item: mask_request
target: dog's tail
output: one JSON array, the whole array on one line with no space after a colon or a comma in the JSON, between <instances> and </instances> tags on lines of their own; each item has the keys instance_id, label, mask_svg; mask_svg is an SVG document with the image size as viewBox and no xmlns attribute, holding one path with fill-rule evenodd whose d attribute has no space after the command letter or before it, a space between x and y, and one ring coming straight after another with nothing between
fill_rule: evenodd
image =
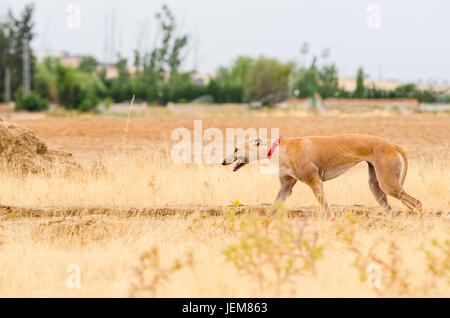
<instances>
[{"instance_id":1,"label":"dog's tail","mask_svg":"<svg viewBox=\"0 0 450 318\"><path fill-rule=\"evenodd\" d=\"M395 147L398 152L402 156L404 163L404 169L403 174L401 177L401 185L403 186L405 178L407 173L408 167L408 162L406 154L400 146L394 144Z\"/></svg>"}]
</instances>

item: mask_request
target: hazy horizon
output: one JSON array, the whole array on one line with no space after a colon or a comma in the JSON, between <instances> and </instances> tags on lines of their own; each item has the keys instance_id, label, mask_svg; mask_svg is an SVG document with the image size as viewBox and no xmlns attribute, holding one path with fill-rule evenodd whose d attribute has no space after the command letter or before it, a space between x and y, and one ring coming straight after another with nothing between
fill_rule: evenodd
<instances>
[{"instance_id":1,"label":"hazy horizon","mask_svg":"<svg viewBox=\"0 0 450 318\"><path fill-rule=\"evenodd\" d=\"M230 65L238 55L277 57L282 60L295 60L300 63L305 63L305 57L299 54L302 42L308 42L310 47L308 62L313 54L320 56L325 47L330 49L330 55L325 61L336 63L341 77L354 76L358 67L363 66L366 73L373 79L429 82L432 78L440 84L450 80L450 62L449 58L450 44L445 37L450 29L450 20L446 17L450 7L450 2L434 0L428 1L363 1L351 0L344 3L335 1L263 1L249 0L244 2L233 0L225 2L197 0L185 1L158 1L130 0L126 2L116 0L106 1L64 1L35 0L35 13L36 37L32 44L33 48L38 51L48 50L65 51L75 54L92 55L102 61L111 59L112 48L131 60L132 53L135 48L145 51L152 47L156 31L154 14L166 2L173 12L183 32L192 36L185 68L192 69L196 65L200 73L212 73L221 65ZM29 1L15 0L4 0L0 6L0 13L2 17L10 7L17 16ZM69 4L76 4L80 9L80 27L71 29L67 25ZM371 29L367 24L369 18L368 5L374 3L380 8L379 24ZM115 32L111 32L113 24Z\"/></svg>"}]
</instances>

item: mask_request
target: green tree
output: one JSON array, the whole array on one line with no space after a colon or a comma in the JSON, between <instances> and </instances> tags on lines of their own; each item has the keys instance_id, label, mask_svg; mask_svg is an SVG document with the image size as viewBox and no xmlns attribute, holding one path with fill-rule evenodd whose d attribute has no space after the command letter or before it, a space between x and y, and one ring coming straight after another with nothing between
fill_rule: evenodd
<instances>
[{"instance_id":1,"label":"green tree","mask_svg":"<svg viewBox=\"0 0 450 318\"><path fill-rule=\"evenodd\" d=\"M241 56L236 59L232 67L231 71L231 75L236 82L244 88L248 87L249 81L249 76L250 72L254 66L255 61L251 57ZM244 91L245 96L248 96L248 92Z\"/></svg>"},{"instance_id":2,"label":"green tree","mask_svg":"<svg viewBox=\"0 0 450 318\"><path fill-rule=\"evenodd\" d=\"M357 98L366 98L366 93L365 89L364 82L365 75L362 67L359 67L357 72L356 87L354 92L354 96Z\"/></svg>"},{"instance_id":3,"label":"green tree","mask_svg":"<svg viewBox=\"0 0 450 318\"><path fill-rule=\"evenodd\" d=\"M253 66L249 71L248 76L248 84L246 84L245 91L247 92L249 100L262 100L268 103L272 103L281 100L287 96L288 80L289 74L294 70L294 63L282 63L275 59L270 58L260 57L255 62Z\"/></svg>"},{"instance_id":4,"label":"green tree","mask_svg":"<svg viewBox=\"0 0 450 318\"><path fill-rule=\"evenodd\" d=\"M235 61L232 67L231 72L232 77L240 84L245 85L248 83L249 79L249 74L251 70L254 66L255 61L251 57L241 56L240 55Z\"/></svg>"},{"instance_id":5,"label":"green tree","mask_svg":"<svg viewBox=\"0 0 450 318\"><path fill-rule=\"evenodd\" d=\"M133 64L135 68L135 72L136 76L138 76L140 75L140 71L142 66L142 58L138 50L134 50L133 55L134 53L134 62Z\"/></svg>"},{"instance_id":6,"label":"green tree","mask_svg":"<svg viewBox=\"0 0 450 318\"><path fill-rule=\"evenodd\" d=\"M1 76L0 85L0 93L3 101L5 97L4 94L5 86L4 80L6 70L10 69L10 85L12 95L23 83L23 52L24 42L31 43L35 35L33 31L34 25L33 21L34 5L29 3L25 7L19 18L14 17L11 10L9 10L6 21L0 24L0 72ZM31 47L29 47L30 65L30 76L35 71L35 59L32 53Z\"/></svg>"},{"instance_id":7,"label":"green tree","mask_svg":"<svg viewBox=\"0 0 450 318\"><path fill-rule=\"evenodd\" d=\"M334 97L339 95L339 89L338 85L339 83L337 70L334 64L326 66L324 66L320 71L318 75L319 81L318 91L321 97L324 98Z\"/></svg>"},{"instance_id":8,"label":"green tree","mask_svg":"<svg viewBox=\"0 0 450 318\"><path fill-rule=\"evenodd\" d=\"M347 95L345 91L340 89L339 88L338 72L334 64L325 65L320 68L316 67L315 58L309 68L301 67L296 73L296 80L293 87L293 89L300 91L298 97L305 98L313 97L316 92L323 98L336 97L342 97Z\"/></svg>"},{"instance_id":9,"label":"green tree","mask_svg":"<svg viewBox=\"0 0 450 318\"><path fill-rule=\"evenodd\" d=\"M224 67L220 67L216 73L215 79L210 80L208 87L208 92L213 98L216 103L225 103L230 102L239 103L243 101L244 97L244 81L243 73L236 73L237 67L236 69L236 64L230 69ZM239 64L241 59L239 58L235 61Z\"/></svg>"},{"instance_id":10,"label":"green tree","mask_svg":"<svg viewBox=\"0 0 450 318\"><path fill-rule=\"evenodd\" d=\"M34 5L28 3L25 7L19 19L17 19L13 16L11 11L9 12L10 26L10 33L13 37L9 40L12 42L12 48L13 52L10 63L11 67L11 87L13 92L21 86L23 82L23 61L24 41L31 43L35 35L33 31L34 25L33 21ZM35 59L31 47L29 47L30 65L30 73L32 74L35 69Z\"/></svg>"},{"instance_id":11,"label":"green tree","mask_svg":"<svg viewBox=\"0 0 450 318\"><path fill-rule=\"evenodd\" d=\"M159 28L162 32L161 37L162 41L159 46L153 50L149 56L147 68L153 72L155 72L161 76L167 71L170 75L170 80L177 75L182 62L182 53L188 42L188 36L183 34L177 37L173 36L177 30L177 24L173 14L167 5L163 5L161 11L156 14L156 18L159 23ZM160 77L160 79L164 79L164 77Z\"/></svg>"},{"instance_id":12,"label":"green tree","mask_svg":"<svg viewBox=\"0 0 450 318\"><path fill-rule=\"evenodd\" d=\"M313 96L316 92L317 88L319 85L319 71L316 66L315 57L313 61L309 68L302 67L297 73L297 79L294 85L294 89L299 91L298 97L305 98L309 98Z\"/></svg>"},{"instance_id":13,"label":"green tree","mask_svg":"<svg viewBox=\"0 0 450 318\"><path fill-rule=\"evenodd\" d=\"M118 73L118 77L111 80L110 93L111 97L117 102L121 102L126 101L131 99L134 93L132 90L132 84L130 74L127 67L127 59L118 56L118 60L115 65L115 67ZM138 94L138 98L140 97Z\"/></svg>"},{"instance_id":14,"label":"green tree","mask_svg":"<svg viewBox=\"0 0 450 318\"><path fill-rule=\"evenodd\" d=\"M58 58L46 57L42 63L36 65L36 70L34 74L33 80L34 86L34 91L40 96L46 99L55 103L59 102L58 101L57 80L57 74L56 70L60 62Z\"/></svg>"},{"instance_id":15,"label":"green tree","mask_svg":"<svg viewBox=\"0 0 450 318\"><path fill-rule=\"evenodd\" d=\"M0 22L0 100L5 101L5 97L4 95L5 89L5 74L7 71L7 67L10 67L11 51L11 44L9 30L8 24L4 22Z\"/></svg>"},{"instance_id":16,"label":"green tree","mask_svg":"<svg viewBox=\"0 0 450 318\"><path fill-rule=\"evenodd\" d=\"M425 90L419 90L416 85L412 83L401 85L394 89L392 95L396 98L415 98L419 100L419 102L432 103L438 101L438 94L431 89Z\"/></svg>"},{"instance_id":17,"label":"green tree","mask_svg":"<svg viewBox=\"0 0 450 318\"><path fill-rule=\"evenodd\" d=\"M64 106L67 109L77 109L77 108L81 101L80 92L81 89L79 85L76 80L75 69L70 68L59 65L56 67L58 99L60 104Z\"/></svg>"},{"instance_id":18,"label":"green tree","mask_svg":"<svg viewBox=\"0 0 450 318\"><path fill-rule=\"evenodd\" d=\"M47 109L48 108L48 104L47 100L40 98L36 93L32 92L30 92L24 93L20 87L16 92L15 95L15 110L39 111L42 111Z\"/></svg>"},{"instance_id":19,"label":"green tree","mask_svg":"<svg viewBox=\"0 0 450 318\"><path fill-rule=\"evenodd\" d=\"M191 82L191 73L179 73L176 78L173 78L170 82L163 84L161 90L163 94L159 98L161 103L164 104L170 101L184 103L189 102L203 95L207 94L207 86L202 85L195 83Z\"/></svg>"},{"instance_id":20,"label":"green tree","mask_svg":"<svg viewBox=\"0 0 450 318\"><path fill-rule=\"evenodd\" d=\"M90 73L94 73L92 72L96 71L98 65L98 61L93 57L92 56L88 56L83 58L78 67L79 70L83 72Z\"/></svg>"},{"instance_id":21,"label":"green tree","mask_svg":"<svg viewBox=\"0 0 450 318\"><path fill-rule=\"evenodd\" d=\"M185 49L188 43L188 36L180 32L174 16L167 5L163 5L160 11L156 13L156 18L159 24L158 28L160 32L158 38L161 40L152 51L142 54L136 50L134 53L134 66L136 70L132 77L119 76L120 80L111 80L111 89L113 92L113 98L117 101L121 100L132 91L136 94L137 99L145 100L150 103L156 102L160 104L164 104L168 101L173 101L172 98L178 99L182 91L187 93L187 88L191 83L186 82L186 75L180 72L185 54ZM190 93L184 98L189 99ZM196 87L193 91L199 91Z\"/></svg>"},{"instance_id":22,"label":"green tree","mask_svg":"<svg viewBox=\"0 0 450 318\"><path fill-rule=\"evenodd\" d=\"M106 88L99 75L95 73L90 74L79 70L63 66L59 64L56 68L58 97L59 103L67 109L73 109L83 111L89 111L95 109L101 98L106 96Z\"/></svg>"}]
</instances>

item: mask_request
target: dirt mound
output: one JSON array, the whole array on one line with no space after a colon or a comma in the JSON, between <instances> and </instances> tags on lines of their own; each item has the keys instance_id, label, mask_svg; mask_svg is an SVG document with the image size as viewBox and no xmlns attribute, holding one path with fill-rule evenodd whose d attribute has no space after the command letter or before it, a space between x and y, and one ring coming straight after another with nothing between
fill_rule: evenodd
<instances>
[{"instance_id":1,"label":"dirt mound","mask_svg":"<svg viewBox=\"0 0 450 318\"><path fill-rule=\"evenodd\" d=\"M22 126L5 121L0 118L0 164L7 168L20 173L38 173L58 166L63 167L74 167L78 165L73 161L71 153L67 153L48 149L46 144L39 139L32 131Z\"/></svg>"}]
</instances>

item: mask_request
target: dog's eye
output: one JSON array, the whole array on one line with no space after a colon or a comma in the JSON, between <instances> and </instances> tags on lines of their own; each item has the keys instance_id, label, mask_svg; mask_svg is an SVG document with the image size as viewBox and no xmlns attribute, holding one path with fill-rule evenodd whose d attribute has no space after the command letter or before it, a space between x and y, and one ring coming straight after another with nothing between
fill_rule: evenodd
<instances>
[{"instance_id":1,"label":"dog's eye","mask_svg":"<svg viewBox=\"0 0 450 318\"><path fill-rule=\"evenodd\" d=\"M234 152L236 152L234 153L238 152L238 148L235 148Z\"/></svg>"}]
</instances>

